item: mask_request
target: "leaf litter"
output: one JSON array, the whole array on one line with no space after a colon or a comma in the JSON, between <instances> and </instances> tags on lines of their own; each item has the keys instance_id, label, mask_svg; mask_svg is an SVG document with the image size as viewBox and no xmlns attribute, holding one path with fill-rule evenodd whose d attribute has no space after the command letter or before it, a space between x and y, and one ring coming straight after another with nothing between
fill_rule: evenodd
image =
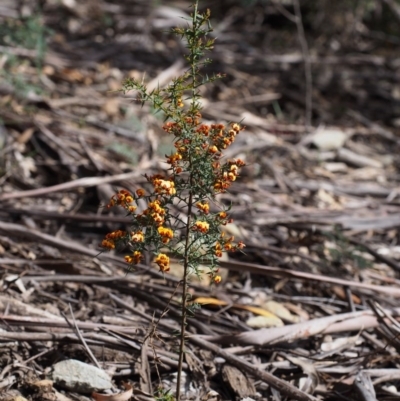
<instances>
[{"instance_id":1,"label":"leaf litter","mask_svg":"<svg viewBox=\"0 0 400 401\"><path fill-rule=\"evenodd\" d=\"M398 250L400 216L398 119L394 110L397 103L395 59L386 53L393 36L377 37L358 13L350 16L364 27L351 51L325 52L315 38L332 39L328 26L307 27L314 81L313 123L311 129L304 124L304 80L302 72L302 54L291 48L298 37L284 26L278 30L270 21L283 18L276 3L245 5L231 0L212 10L217 41L211 68L228 75L205 93L203 116L211 121L243 119L247 133L230 149L228 157L246 158L247 166L229 194L220 195L218 202L232 204L234 237L247 243L246 251L221 262L225 280L217 287L193 279L192 299L204 305L188 323L185 399L250 399L349 400L395 400L400 392L398 299L400 295L400 258ZM0 19L10 31L0 45L2 72L0 88L0 400L83 399L78 393L60 388L49 379L49 370L60 360L76 359L91 365L98 363L111 377L116 388L109 394L92 394L95 399L124 399L153 400L158 384L173 390L177 364L178 297L173 294L179 277L161 274L147 263L127 275L121 249L109 254L99 254L98 244L106 232L130 226L127 216L103 208L116 188L136 189L145 185L144 173L163 171L162 157L169 150L160 128L164 117L135 101L135 93L119 93L124 77L141 77L155 87L166 84L182 70L182 45L165 31L188 13L187 1L157 8L150 2L110 2L42 1L42 20L36 18L39 2L33 1L19 9L15 1L5 1L0 10ZM22 23L36 40L20 39L13 27ZM347 30L335 40L348 44ZM340 9L330 5L340 19ZM314 11L303 9L310 18Z\"/></svg>"}]
</instances>

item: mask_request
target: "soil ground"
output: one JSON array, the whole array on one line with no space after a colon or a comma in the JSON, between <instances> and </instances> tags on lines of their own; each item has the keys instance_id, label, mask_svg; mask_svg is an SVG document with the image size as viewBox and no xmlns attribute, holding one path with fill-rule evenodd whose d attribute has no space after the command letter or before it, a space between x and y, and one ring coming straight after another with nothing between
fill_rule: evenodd
<instances>
[{"instance_id":1,"label":"soil ground","mask_svg":"<svg viewBox=\"0 0 400 401\"><path fill-rule=\"evenodd\" d=\"M294 389L301 389L303 399L385 401L400 399L399 323L400 273L400 54L399 7L395 1L226 1L201 1L201 9L210 8L216 43L207 74L222 73L226 77L204 88L203 118L210 122L241 121L246 127L226 156L247 160L239 180L218 201L231 206L233 221L227 231L247 244L245 254L233 254L221 262L222 284L210 286L206 279L192 282L192 297L204 305L189 322L185 365L185 399L202 400L290 400ZM162 130L163 118L146 105L142 107L133 94L120 92L126 77L141 79L152 88L163 87L185 70L184 45L169 30L185 23L190 11L188 1L70 0L0 1L0 400L84 399L88 397L43 381L57 362L71 358L98 365L111 375L116 389L132 389L133 399L152 400L158 387L173 389L176 378L179 297L173 295L183 269L176 262L165 277L150 262L127 274L122 250L99 255L99 243L109 231L130 227L125 213L103 208L117 189L135 190L148 184L144 176L164 171L163 157L172 150L172 143Z\"/></svg>"}]
</instances>

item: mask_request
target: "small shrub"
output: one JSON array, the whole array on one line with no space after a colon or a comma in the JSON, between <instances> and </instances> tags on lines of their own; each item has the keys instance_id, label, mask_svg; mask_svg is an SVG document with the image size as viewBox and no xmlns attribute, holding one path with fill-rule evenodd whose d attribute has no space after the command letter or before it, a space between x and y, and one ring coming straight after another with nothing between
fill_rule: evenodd
<instances>
[{"instance_id":1,"label":"small shrub","mask_svg":"<svg viewBox=\"0 0 400 401\"><path fill-rule=\"evenodd\" d=\"M154 256L154 261L162 273L167 273L170 268L170 258L174 258L182 262L184 273L180 283L182 292L182 309L180 327L179 369L177 380L176 399L180 400L180 385L184 351L186 320L195 310L197 306L191 302L188 290L190 276L201 276L200 266L206 263L209 267L208 273L212 282L217 284L222 280L218 272L218 260L224 252L236 251L244 247L243 242L235 243L233 238L225 234L222 227L231 221L228 214L229 209L219 207L216 201L216 195L227 191L239 175L239 169L246 164L241 160L223 160L223 151L231 145L243 127L237 123L225 124L206 124L202 122L199 90L201 86L220 78L220 74L210 77L202 75L202 67L211 61L203 58L204 53L213 48L214 40L207 37L212 30L209 22L210 12L199 13L197 1L194 5L191 23L187 28L177 28L172 31L184 39L188 49L186 59L189 65L188 70L164 89L159 89L149 92L144 84L135 80L127 80L124 85L124 91L134 90L139 92L142 103L148 102L157 111L161 112L166 118L162 129L172 138L174 151L165 158L170 167L166 174L145 176L152 190L138 189L135 193L122 188L111 199L107 207L121 206L132 218L132 225L129 231L115 231L107 234L100 246L105 250L115 249L121 245L130 248L130 253L125 256L125 260L130 267L142 262L145 252L151 252ZM146 200L147 207L143 212L137 213L138 200ZM174 212L174 205L185 211L187 217L183 219L181 213Z\"/></svg>"}]
</instances>

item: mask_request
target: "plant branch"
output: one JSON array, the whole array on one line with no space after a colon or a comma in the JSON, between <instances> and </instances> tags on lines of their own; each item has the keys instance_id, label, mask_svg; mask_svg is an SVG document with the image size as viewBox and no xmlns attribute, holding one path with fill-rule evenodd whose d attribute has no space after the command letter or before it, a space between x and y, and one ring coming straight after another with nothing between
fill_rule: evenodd
<instances>
[{"instance_id":1,"label":"plant branch","mask_svg":"<svg viewBox=\"0 0 400 401\"><path fill-rule=\"evenodd\" d=\"M182 370L184 350L186 322L186 311L187 283L189 260L189 249L190 251L189 242L190 234L191 218L193 203L193 194L194 193L190 192L188 204L188 215L186 229L185 249L184 262L183 284L182 291L182 309L180 337L179 357L178 364L177 384L176 393L176 400L179 401L180 399L180 393Z\"/></svg>"}]
</instances>

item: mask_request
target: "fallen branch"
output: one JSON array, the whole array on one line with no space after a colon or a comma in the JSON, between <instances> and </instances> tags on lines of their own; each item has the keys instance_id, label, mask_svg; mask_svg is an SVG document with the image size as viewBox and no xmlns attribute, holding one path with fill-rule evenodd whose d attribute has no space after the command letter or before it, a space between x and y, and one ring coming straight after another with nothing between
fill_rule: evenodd
<instances>
[{"instance_id":1,"label":"fallen branch","mask_svg":"<svg viewBox=\"0 0 400 401\"><path fill-rule=\"evenodd\" d=\"M258 379L261 380L280 392L285 395L299 401L316 401L316 398L302 391L283 380L276 377L270 373L260 369L239 357L238 357L211 343L202 338L193 336L188 339L193 343L204 348L208 349L224 358L227 361L238 368L252 375Z\"/></svg>"},{"instance_id":2,"label":"fallen branch","mask_svg":"<svg viewBox=\"0 0 400 401\"><path fill-rule=\"evenodd\" d=\"M234 344L260 346L273 345L281 343L286 343L307 338L318 335L328 334L340 332L357 331L377 327L379 324L379 320L370 309L365 311L347 313L310 320L306 322L279 327L250 331L232 335L222 336L203 336L204 339L222 344ZM400 308L396 308L391 310L384 310L389 315L396 315L400 313Z\"/></svg>"}]
</instances>

